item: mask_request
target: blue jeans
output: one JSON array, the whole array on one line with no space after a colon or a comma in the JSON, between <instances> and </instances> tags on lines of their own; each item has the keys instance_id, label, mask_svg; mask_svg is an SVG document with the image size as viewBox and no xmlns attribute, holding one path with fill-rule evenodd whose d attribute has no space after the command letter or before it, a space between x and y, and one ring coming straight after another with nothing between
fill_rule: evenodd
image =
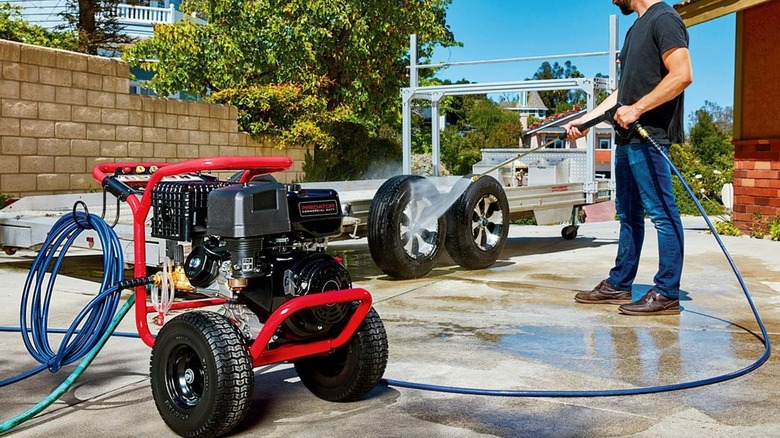
<instances>
[{"instance_id":1,"label":"blue jeans","mask_svg":"<svg viewBox=\"0 0 780 438\"><path fill-rule=\"evenodd\" d=\"M678 299L683 261L683 229L672 189L672 180L670 167L661 154L654 146L647 144L618 145L615 151L616 208L620 223L619 242L615 265L609 273L608 283L620 290L630 290L637 273L644 237L645 212L656 228L659 253L659 264L658 271L654 279L654 290L667 298ZM664 147L664 152L668 152L668 147Z\"/></svg>"}]
</instances>

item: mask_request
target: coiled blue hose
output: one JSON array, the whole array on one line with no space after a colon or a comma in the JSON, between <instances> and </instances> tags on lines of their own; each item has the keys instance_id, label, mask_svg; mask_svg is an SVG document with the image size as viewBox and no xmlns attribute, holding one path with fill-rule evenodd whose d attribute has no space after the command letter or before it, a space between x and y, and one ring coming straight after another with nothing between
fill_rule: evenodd
<instances>
[{"instance_id":1,"label":"coiled blue hose","mask_svg":"<svg viewBox=\"0 0 780 438\"><path fill-rule=\"evenodd\" d=\"M500 390L446 386L404 381L389 379L382 379L380 383L389 386L401 387L428 391L450 393L487 396L520 397L553 397L558 398L581 397L608 397L666 392L693 388L722 382L739 377L755 370L765 363L771 355L771 347L768 334L742 276L735 263L700 203L682 175L656 140L651 137L640 124L636 123L634 127L641 136L649 141L661 154L670 166L701 214L727 260L739 283L762 334L762 342L765 348L763 354L752 364L739 370L709 378L669 385L656 386L611 390L581 390L577 391L561 390Z\"/></svg>"},{"instance_id":2,"label":"coiled blue hose","mask_svg":"<svg viewBox=\"0 0 780 438\"><path fill-rule=\"evenodd\" d=\"M74 206L74 211L63 216L53 226L32 265L24 286L20 311L20 330L27 350L41 365L18 375L0 381L0 387L19 381L48 369L53 372L82 358L97 345L101 337L108 330L119 304L121 293L120 283L123 278L123 254L120 242L113 229L98 216L77 210ZM53 349L48 337L49 330L48 321L55 281L68 250L85 230L95 230L103 250L103 275L99 293L79 313L64 334L57 351Z\"/></svg>"}]
</instances>

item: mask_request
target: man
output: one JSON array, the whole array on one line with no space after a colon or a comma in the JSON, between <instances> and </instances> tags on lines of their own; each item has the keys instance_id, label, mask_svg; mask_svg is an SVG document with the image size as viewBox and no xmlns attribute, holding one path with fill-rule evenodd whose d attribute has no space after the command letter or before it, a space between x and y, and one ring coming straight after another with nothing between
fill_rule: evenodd
<instances>
[{"instance_id":1,"label":"man","mask_svg":"<svg viewBox=\"0 0 780 438\"><path fill-rule=\"evenodd\" d=\"M682 142L683 126L683 91L692 81L692 69L688 47L688 33L680 17L672 7L660 0L612 0L625 15L635 13L639 16L628 32L620 56L620 87L594 110L565 126L568 138L575 141L587 134L576 127L602 114L619 103L614 118L617 126L615 158L616 204L620 225L619 242L615 265L604 280L591 291L575 294L576 302L591 304L620 304L619 312L631 315L679 314L679 291L683 260L683 230L672 190L671 170L661 154L632 128L637 121L668 151L669 144ZM639 300L632 302L631 289L636 276L644 238L644 214L649 216L657 231L659 252L659 265L652 289Z\"/></svg>"}]
</instances>

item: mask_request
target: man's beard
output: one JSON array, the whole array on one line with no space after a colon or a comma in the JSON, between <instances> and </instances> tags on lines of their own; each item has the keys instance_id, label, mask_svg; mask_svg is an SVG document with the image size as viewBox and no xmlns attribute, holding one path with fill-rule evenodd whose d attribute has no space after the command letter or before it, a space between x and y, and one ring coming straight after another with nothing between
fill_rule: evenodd
<instances>
[{"instance_id":1,"label":"man's beard","mask_svg":"<svg viewBox=\"0 0 780 438\"><path fill-rule=\"evenodd\" d=\"M623 14L626 15L630 15L634 12L630 7L631 0L619 0L615 2L616 6L618 6Z\"/></svg>"}]
</instances>

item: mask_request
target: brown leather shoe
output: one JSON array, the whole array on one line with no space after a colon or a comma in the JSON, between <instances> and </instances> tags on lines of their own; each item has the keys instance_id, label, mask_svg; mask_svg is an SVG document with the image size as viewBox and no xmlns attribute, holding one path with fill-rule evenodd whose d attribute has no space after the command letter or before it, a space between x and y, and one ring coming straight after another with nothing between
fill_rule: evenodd
<instances>
[{"instance_id":1,"label":"brown leather shoe","mask_svg":"<svg viewBox=\"0 0 780 438\"><path fill-rule=\"evenodd\" d=\"M640 299L635 302L628 304L624 304L619 307L619 311L624 314L631 315L676 315L680 314L679 299L670 299L651 289L651 290Z\"/></svg>"},{"instance_id":2,"label":"brown leather shoe","mask_svg":"<svg viewBox=\"0 0 780 438\"><path fill-rule=\"evenodd\" d=\"M606 280L602 280L591 292L580 292L575 295L575 300L578 302L588 304L628 304L632 302L632 296L630 291L625 291L616 289L609 284Z\"/></svg>"}]
</instances>

